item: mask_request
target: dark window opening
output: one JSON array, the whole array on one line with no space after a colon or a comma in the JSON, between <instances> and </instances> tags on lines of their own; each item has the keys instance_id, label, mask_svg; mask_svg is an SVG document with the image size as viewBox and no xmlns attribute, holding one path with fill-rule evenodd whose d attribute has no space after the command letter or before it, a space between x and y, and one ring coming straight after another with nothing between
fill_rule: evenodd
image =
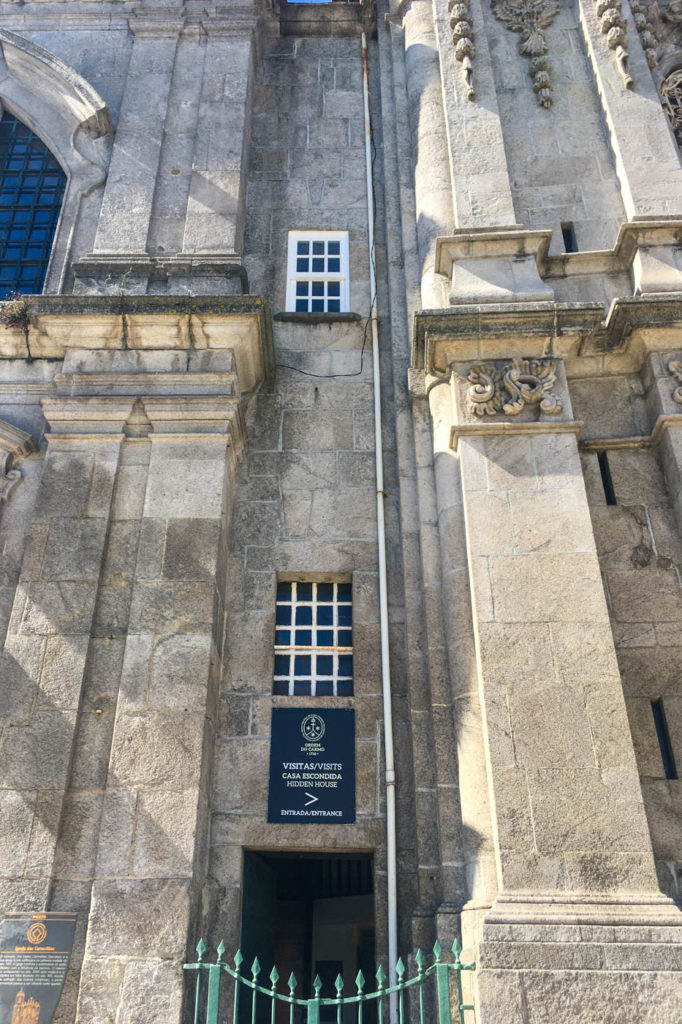
<instances>
[{"instance_id":1,"label":"dark window opening","mask_svg":"<svg viewBox=\"0 0 682 1024\"><path fill-rule=\"evenodd\" d=\"M659 699L652 702L652 711L660 749L666 779L674 780L678 778L674 756L667 725L667 722L662 700Z\"/></svg>"},{"instance_id":2,"label":"dark window opening","mask_svg":"<svg viewBox=\"0 0 682 1024\"><path fill-rule=\"evenodd\" d=\"M6 111L0 122L0 299L5 299L16 293L39 294L42 290L66 184L66 177L57 160L39 138L27 127Z\"/></svg>"},{"instance_id":3,"label":"dark window opening","mask_svg":"<svg viewBox=\"0 0 682 1024\"><path fill-rule=\"evenodd\" d=\"M573 253L578 251L578 246L574 226L572 221L566 221L561 223L561 228L563 239L565 253Z\"/></svg>"},{"instance_id":4,"label":"dark window opening","mask_svg":"<svg viewBox=\"0 0 682 1024\"><path fill-rule=\"evenodd\" d=\"M598 461L606 503L608 505L616 505L617 503L615 491L609 466L607 454L604 450L598 453Z\"/></svg>"}]
</instances>

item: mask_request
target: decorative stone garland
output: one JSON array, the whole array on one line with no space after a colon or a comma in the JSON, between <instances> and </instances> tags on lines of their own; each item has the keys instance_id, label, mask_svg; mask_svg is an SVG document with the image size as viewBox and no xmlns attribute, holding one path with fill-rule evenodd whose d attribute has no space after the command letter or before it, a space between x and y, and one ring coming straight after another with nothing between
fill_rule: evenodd
<instances>
[{"instance_id":1,"label":"decorative stone garland","mask_svg":"<svg viewBox=\"0 0 682 1024\"><path fill-rule=\"evenodd\" d=\"M511 30L521 34L520 52L532 58L529 71L534 83L533 87L540 105L548 110L552 105L552 92L549 63L546 57L547 45L543 30L549 26L559 10L559 5L552 0L492 0L492 6L495 16Z\"/></svg>"},{"instance_id":2,"label":"decorative stone garland","mask_svg":"<svg viewBox=\"0 0 682 1024\"><path fill-rule=\"evenodd\" d=\"M621 0L596 0L596 8L600 23L601 31L606 37L607 46L614 52L617 68L625 88L632 88L633 82L629 69L628 39L626 32L626 22L621 12L622 8Z\"/></svg>"},{"instance_id":3,"label":"decorative stone garland","mask_svg":"<svg viewBox=\"0 0 682 1024\"><path fill-rule=\"evenodd\" d=\"M657 47L659 42L651 10L648 4L639 0L631 0L630 5L635 23L643 46L649 67L658 68Z\"/></svg>"},{"instance_id":4,"label":"decorative stone garland","mask_svg":"<svg viewBox=\"0 0 682 1024\"><path fill-rule=\"evenodd\" d=\"M672 395L673 401L682 405L682 361L675 360L668 363L668 370L675 381L680 386L675 389Z\"/></svg>"},{"instance_id":5,"label":"decorative stone garland","mask_svg":"<svg viewBox=\"0 0 682 1024\"><path fill-rule=\"evenodd\" d=\"M455 46L455 56L462 66L462 75L469 100L475 99L475 91L473 81L473 61L475 54L473 23L469 4L469 0L448 0L448 9L451 16L450 20L453 42Z\"/></svg>"}]
</instances>

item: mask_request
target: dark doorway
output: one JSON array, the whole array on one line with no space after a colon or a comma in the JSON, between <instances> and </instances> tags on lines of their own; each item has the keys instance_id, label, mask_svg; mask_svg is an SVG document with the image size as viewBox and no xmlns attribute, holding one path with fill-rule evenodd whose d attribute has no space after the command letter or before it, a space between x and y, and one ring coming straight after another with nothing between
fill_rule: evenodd
<instances>
[{"instance_id":1,"label":"dark doorway","mask_svg":"<svg viewBox=\"0 0 682 1024\"><path fill-rule=\"evenodd\" d=\"M280 975L279 991L287 993L286 982L292 972L297 980L296 997L306 999L313 995L313 982L316 975L322 980L322 998L336 997L335 980L340 973L344 980L343 996L354 995L357 972L361 969L366 979L366 991L374 991L375 960L373 860L371 854L336 854L280 853L245 851L243 881L242 950L249 977L253 958L257 955L263 971L261 983L267 987L271 968L275 963ZM336 1022L336 1009L322 1007L321 1022ZM288 1022L288 1006L279 1004L277 1016L278 1024ZM304 1024L303 1013L296 1012L296 1024ZM371 1015L365 1012L365 1024L372 1024Z\"/></svg>"}]
</instances>

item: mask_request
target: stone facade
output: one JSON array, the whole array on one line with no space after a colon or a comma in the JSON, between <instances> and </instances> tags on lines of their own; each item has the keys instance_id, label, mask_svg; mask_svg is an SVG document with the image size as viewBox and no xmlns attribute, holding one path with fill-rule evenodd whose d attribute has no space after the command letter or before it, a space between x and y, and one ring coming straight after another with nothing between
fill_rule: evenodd
<instances>
[{"instance_id":1,"label":"stone facade","mask_svg":"<svg viewBox=\"0 0 682 1024\"><path fill-rule=\"evenodd\" d=\"M682 163L660 92L682 66L676 6L535 0L291 4L141 0L12 0L1 5L0 103L48 145L69 178L42 293L0 312L0 910L76 910L77 940L56 1020L61 1024L180 1024L189 1007L182 965L200 936L233 952L243 939L242 906L249 853L373 857L375 954L386 961L391 857L387 848L381 643L388 639L396 761L398 944L401 955L459 936L478 965L472 989L478 1024L669 1024L682 1023L682 787L672 764L682 765ZM266 811L272 708L355 708L356 818L354 825L268 824ZM352 582L354 692L351 697L273 695L276 584L290 580ZM310 313L286 309L289 231L348 232L349 310ZM361 35L367 34L374 252L370 254ZM372 317L377 315L384 479L378 507ZM379 506L386 519L387 619L382 631Z\"/></svg>"}]
</instances>

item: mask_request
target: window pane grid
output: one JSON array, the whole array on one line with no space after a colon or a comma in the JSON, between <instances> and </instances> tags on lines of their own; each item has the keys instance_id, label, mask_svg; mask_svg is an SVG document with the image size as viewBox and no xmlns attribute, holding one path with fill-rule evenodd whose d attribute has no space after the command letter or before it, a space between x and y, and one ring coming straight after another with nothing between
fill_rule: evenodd
<instances>
[{"instance_id":1,"label":"window pane grid","mask_svg":"<svg viewBox=\"0 0 682 1024\"><path fill-rule=\"evenodd\" d=\"M276 625L274 693L283 695L338 696L352 695L353 689L352 634L352 600L350 583L285 582L278 585L276 613Z\"/></svg>"},{"instance_id":2,"label":"window pane grid","mask_svg":"<svg viewBox=\"0 0 682 1024\"><path fill-rule=\"evenodd\" d=\"M348 232L289 232L288 255L288 275L286 305L287 310L304 313L339 313L348 311L349 267Z\"/></svg>"},{"instance_id":3,"label":"window pane grid","mask_svg":"<svg viewBox=\"0 0 682 1024\"><path fill-rule=\"evenodd\" d=\"M6 112L0 121L0 299L6 298L16 291L38 294L42 288L64 193L66 178L57 161L39 139L23 124Z\"/></svg>"}]
</instances>

